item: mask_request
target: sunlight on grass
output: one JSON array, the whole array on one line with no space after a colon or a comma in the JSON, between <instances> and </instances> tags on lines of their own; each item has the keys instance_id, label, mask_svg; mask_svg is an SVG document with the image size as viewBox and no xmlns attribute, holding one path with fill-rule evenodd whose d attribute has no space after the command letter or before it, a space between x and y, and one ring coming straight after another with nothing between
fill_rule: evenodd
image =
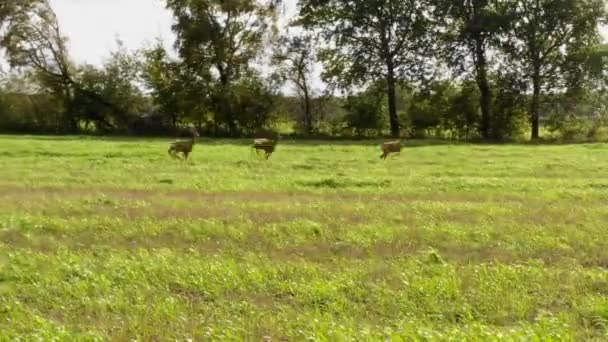
<instances>
[{"instance_id":1,"label":"sunlight on grass","mask_svg":"<svg viewBox=\"0 0 608 342\"><path fill-rule=\"evenodd\" d=\"M550 146L438 144L407 143L400 154L381 161L378 142L281 142L268 162L251 151L245 140L201 140L188 163L171 159L166 152L168 140L155 139L67 138L2 136L0 140L0 340L49 340L227 340L370 340L602 340L608 337L608 240L604 239L607 215L608 165L603 144Z\"/></svg>"}]
</instances>

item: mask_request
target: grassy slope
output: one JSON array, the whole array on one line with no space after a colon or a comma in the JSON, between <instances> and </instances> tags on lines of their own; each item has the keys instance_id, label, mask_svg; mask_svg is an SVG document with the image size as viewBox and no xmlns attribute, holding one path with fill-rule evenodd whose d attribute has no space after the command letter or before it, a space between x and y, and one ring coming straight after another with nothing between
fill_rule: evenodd
<instances>
[{"instance_id":1,"label":"grassy slope","mask_svg":"<svg viewBox=\"0 0 608 342\"><path fill-rule=\"evenodd\" d=\"M16 137L0 137L0 339L17 337L101 338L110 340L189 338L305 339L327 340L401 338L471 340L530 338L561 340L605 338L608 325L608 239L604 238L608 221L608 161L605 157L606 145L532 146L419 145L405 148L401 155L381 162L376 144L282 143L267 163L254 156L243 142L204 140L196 146L192 162L182 163L168 159L166 140Z\"/></svg>"}]
</instances>

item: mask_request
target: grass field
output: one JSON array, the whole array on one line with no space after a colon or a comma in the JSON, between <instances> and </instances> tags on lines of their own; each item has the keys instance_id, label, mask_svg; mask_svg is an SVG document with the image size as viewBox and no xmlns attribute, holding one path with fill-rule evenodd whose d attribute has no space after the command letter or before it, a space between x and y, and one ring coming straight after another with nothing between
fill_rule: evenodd
<instances>
[{"instance_id":1,"label":"grass field","mask_svg":"<svg viewBox=\"0 0 608 342\"><path fill-rule=\"evenodd\" d=\"M243 141L200 141L188 163L171 160L166 153L168 140L24 137L0 136L0 340L47 340L229 340L316 341L373 340L534 341L605 340L608 336L608 144L547 146L427 145L413 142L398 155L381 162L377 143L282 142L268 162L256 157Z\"/></svg>"}]
</instances>

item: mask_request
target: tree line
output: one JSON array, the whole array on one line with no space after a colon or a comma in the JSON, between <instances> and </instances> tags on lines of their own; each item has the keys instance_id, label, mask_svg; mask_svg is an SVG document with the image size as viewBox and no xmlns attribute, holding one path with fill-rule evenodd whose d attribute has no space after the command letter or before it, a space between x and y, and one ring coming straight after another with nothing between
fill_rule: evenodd
<instances>
[{"instance_id":1,"label":"tree line","mask_svg":"<svg viewBox=\"0 0 608 342\"><path fill-rule=\"evenodd\" d=\"M286 26L280 26L281 0L165 0L166 8L173 13L176 57L166 50L161 41L131 52L120 43L102 66L78 65L70 58L68 44L48 0L16 0L0 3L0 46L11 67L3 71L0 87L0 131L11 132L129 134L172 134L187 126L197 126L205 135L242 136L266 130L278 130L303 136L434 136L454 139L499 141L523 137L538 139L542 132L558 132L561 136L593 138L603 132L608 100L608 46L603 43L598 29L608 17L604 0L299 0L296 14ZM322 66L323 90L315 82L315 66ZM295 90L292 95L280 92L288 84Z\"/></svg>"}]
</instances>

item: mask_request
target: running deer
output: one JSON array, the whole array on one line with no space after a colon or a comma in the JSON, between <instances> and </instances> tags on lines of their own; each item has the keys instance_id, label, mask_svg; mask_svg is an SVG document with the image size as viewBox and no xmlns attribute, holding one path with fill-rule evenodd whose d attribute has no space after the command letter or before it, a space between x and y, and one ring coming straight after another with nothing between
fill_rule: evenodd
<instances>
[{"instance_id":1,"label":"running deer","mask_svg":"<svg viewBox=\"0 0 608 342\"><path fill-rule=\"evenodd\" d=\"M398 140L394 141L386 142L381 145L381 149L383 153L380 157L382 159L386 159L389 154L392 153L400 153L401 151L401 140Z\"/></svg>"},{"instance_id":2,"label":"running deer","mask_svg":"<svg viewBox=\"0 0 608 342\"><path fill-rule=\"evenodd\" d=\"M187 160L190 153L191 153L197 137L199 137L199 133L196 129L192 128L190 131L193 137L189 140L179 140L174 142L170 144L168 151L169 155L175 158L179 158L179 153L182 153L184 157L184 160Z\"/></svg>"},{"instance_id":3,"label":"running deer","mask_svg":"<svg viewBox=\"0 0 608 342\"><path fill-rule=\"evenodd\" d=\"M259 139L254 139L254 142L252 146L251 146L253 150L254 148L257 154L261 150L262 150L266 153L264 155L267 160L274 151L277 143L277 140L270 139L266 138L257 138Z\"/></svg>"}]
</instances>

